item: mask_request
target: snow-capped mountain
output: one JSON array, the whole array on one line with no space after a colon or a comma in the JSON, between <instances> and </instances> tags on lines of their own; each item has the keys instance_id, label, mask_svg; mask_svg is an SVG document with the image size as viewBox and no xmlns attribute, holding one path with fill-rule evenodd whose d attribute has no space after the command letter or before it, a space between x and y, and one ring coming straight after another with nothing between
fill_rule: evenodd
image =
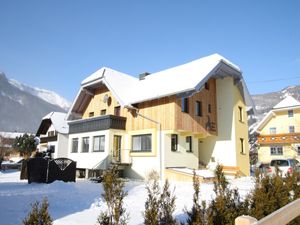
<instances>
[{"instance_id":1,"label":"snow-capped mountain","mask_svg":"<svg viewBox=\"0 0 300 225\"><path fill-rule=\"evenodd\" d=\"M49 113L53 111L62 112L66 112L70 104L69 102L54 92L37 88L33 88L29 86L22 84L19 82L7 79L4 73L0 73L0 131L13 132L26 132L35 133L37 130L42 118Z\"/></svg>"},{"instance_id":2,"label":"snow-capped mountain","mask_svg":"<svg viewBox=\"0 0 300 225\"><path fill-rule=\"evenodd\" d=\"M7 81L14 86L21 90L29 93L40 98L45 101L50 102L48 103L53 104L63 108L66 110L67 110L70 108L71 104L69 101L64 98L60 96L56 93L52 91L47 90L35 87L31 87L27 85L23 84L18 81L11 79Z\"/></svg>"}]
</instances>

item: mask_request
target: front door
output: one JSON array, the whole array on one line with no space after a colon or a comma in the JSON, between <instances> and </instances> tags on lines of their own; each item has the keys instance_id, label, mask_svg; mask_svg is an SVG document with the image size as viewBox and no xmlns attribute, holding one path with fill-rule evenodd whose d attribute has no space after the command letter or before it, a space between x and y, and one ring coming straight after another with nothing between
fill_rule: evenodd
<instances>
[{"instance_id":1,"label":"front door","mask_svg":"<svg viewBox=\"0 0 300 225\"><path fill-rule=\"evenodd\" d=\"M113 160L116 162L121 162L121 139L122 137L118 135L114 135L113 142Z\"/></svg>"}]
</instances>

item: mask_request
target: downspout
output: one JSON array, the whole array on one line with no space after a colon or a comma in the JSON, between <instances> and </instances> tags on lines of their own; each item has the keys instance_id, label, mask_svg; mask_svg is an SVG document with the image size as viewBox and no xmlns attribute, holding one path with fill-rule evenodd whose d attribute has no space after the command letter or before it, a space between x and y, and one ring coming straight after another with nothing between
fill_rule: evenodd
<instances>
[{"instance_id":1,"label":"downspout","mask_svg":"<svg viewBox=\"0 0 300 225\"><path fill-rule=\"evenodd\" d=\"M162 146L162 136L161 131L162 131L161 127L161 123L158 121L152 119L146 116L139 113L139 109L135 107L131 106L125 106L125 108L132 109L136 111L137 115L154 123L157 125L157 129L159 130L159 148L160 164L160 177L161 183L164 179L163 166L163 159Z\"/></svg>"}]
</instances>

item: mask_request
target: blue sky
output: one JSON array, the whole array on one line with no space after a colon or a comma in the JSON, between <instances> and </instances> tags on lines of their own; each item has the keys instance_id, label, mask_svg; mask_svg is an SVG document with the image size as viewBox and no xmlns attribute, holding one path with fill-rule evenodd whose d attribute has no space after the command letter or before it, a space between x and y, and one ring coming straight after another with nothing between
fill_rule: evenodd
<instances>
[{"instance_id":1,"label":"blue sky","mask_svg":"<svg viewBox=\"0 0 300 225\"><path fill-rule=\"evenodd\" d=\"M64 0L34 1L0 0L0 71L5 72L8 77L22 82L31 86L35 86L55 91L69 100L73 100L79 88L80 82L89 75L100 68L106 66L133 75L137 75L145 71L154 72L185 63L210 54L219 53L230 60L241 68L251 94L263 93L280 90L289 85L300 85L300 1L256 0L203 0L187 1L177 0L163 1L153 0L149 1L139 0L134 1L98 0ZM267 80L277 80L271 82Z\"/></svg>"}]
</instances>

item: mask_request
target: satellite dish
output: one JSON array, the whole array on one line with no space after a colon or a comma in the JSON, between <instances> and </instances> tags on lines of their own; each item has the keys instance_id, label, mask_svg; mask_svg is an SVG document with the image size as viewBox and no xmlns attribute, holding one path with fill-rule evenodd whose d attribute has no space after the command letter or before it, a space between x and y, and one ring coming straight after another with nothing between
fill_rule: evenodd
<instances>
[{"instance_id":1,"label":"satellite dish","mask_svg":"<svg viewBox=\"0 0 300 225\"><path fill-rule=\"evenodd\" d=\"M109 97L107 93L103 98L103 102L106 103L107 103Z\"/></svg>"}]
</instances>

